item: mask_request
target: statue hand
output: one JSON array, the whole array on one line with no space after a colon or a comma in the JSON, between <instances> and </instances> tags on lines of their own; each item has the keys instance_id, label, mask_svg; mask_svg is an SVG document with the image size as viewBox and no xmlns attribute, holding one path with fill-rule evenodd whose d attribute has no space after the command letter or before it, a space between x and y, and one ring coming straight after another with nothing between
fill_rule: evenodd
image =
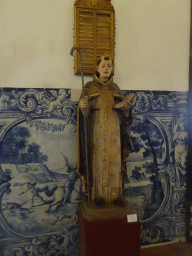
<instances>
[{"instance_id":1,"label":"statue hand","mask_svg":"<svg viewBox=\"0 0 192 256\"><path fill-rule=\"evenodd\" d=\"M88 98L84 98L80 100L79 104L81 109L87 108L89 105L89 103Z\"/></svg>"},{"instance_id":2,"label":"statue hand","mask_svg":"<svg viewBox=\"0 0 192 256\"><path fill-rule=\"evenodd\" d=\"M87 97L83 98L82 98L79 103L80 108L85 118L86 117L89 115L89 114L91 106L90 107L89 98Z\"/></svg>"},{"instance_id":3,"label":"statue hand","mask_svg":"<svg viewBox=\"0 0 192 256\"><path fill-rule=\"evenodd\" d=\"M130 108L131 106L131 104L125 101L121 101L123 102L120 102L116 104L115 103L115 108L118 109L120 109L125 110Z\"/></svg>"}]
</instances>

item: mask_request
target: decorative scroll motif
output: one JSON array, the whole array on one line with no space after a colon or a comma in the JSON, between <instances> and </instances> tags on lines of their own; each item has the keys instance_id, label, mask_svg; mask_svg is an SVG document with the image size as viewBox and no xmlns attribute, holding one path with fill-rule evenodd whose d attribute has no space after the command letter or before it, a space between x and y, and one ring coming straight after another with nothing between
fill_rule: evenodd
<instances>
[{"instance_id":1,"label":"decorative scroll motif","mask_svg":"<svg viewBox=\"0 0 192 256\"><path fill-rule=\"evenodd\" d=\"M51 252L54 255L77 255L79 250L78 243L78 231L77 227L78 213L78 208L77 206L81 199L81 185L80 180L76 172L76 167L74 163L76 143L73 143L73 148L67 157L68 145L65 144L70 140L75 142L76 134L76 124L77 102L71 102L69 89L52 90L34 89L5 89L0 95L1 142L0 171L0 239L8 238L17 239L18 243L25 241L26 246L17 245L16 248L11 241L5 251L2 246L0 250L4 255L46 255ZM58 229L59 225L63 225L63 230ZM72 163L68 160L71 158ZM44 216L42 221L41 216Z\"/></svg>"},{"instance_id":2,"label":"decorative scroll motif","mask_svg":"<svg viewBox=\"0 0 192 256\"><path fill-rule=\"evenodd\" d=\"M76 0L75 5L77 6L90 8L105 9L105 8L109 9L114 10L114 9L111 3L111 0Z\"/></svg>"},{"instance_id":3,"label":"decorative scroll motif","mask_svg":"<svg viewBox=\"0 0 192 256\"><path fill-rule=\"evenodd\" d=\"M181 190L176 190L173 196L174 200L173 209L174 213L177 215L185 214L186 212L185 197L185 191Z\"/></svg>"},{"instance_id":4,"label":"decorative scroll motif","mask_svg":"<svg viewBox=\"0 0 192 256\"><path fill-rule=\"evenodd\" d=\"M165 95L158 94L154 92L136 92L136 96L132 105L132 112L135 113L142 112L142 113L150 111L167 111L165 110L170 109L174 106L183 116L180 116L184 119L186 116L186 107L188 94L180 92L181 93L172 93ZM124 92L125 96L128 93ZM181 107L184 106L183 108Z\"/></svg>"},{"instance_id":5,"label":"decorative scroll motif","mask_svg":"<svg viewBox=\"0 0 192 256\"><path fill-rule=\"evenodd\" d=\"M78 249L77 251L79 241L78 238L78 227L75 223L75 225L70 227L71 228L63 228L63 230L57 234L51 236L37 237L33 239L32 238L31 244L24 247L17 248L12 250L10 255L14 255L25 256L25 255L38 256L59 255L57 256L68 255L72 255L77 256L78 254ZM76 215L76 220L78 219Z\"/></svg>"},{"instance_id":6,"label":"decorative scroll motif","mask_svg":"<svg viewBox=\"0 0 192 256\"><path fill-rule=\"evenodd\" d=\"M152 92L147 93L143 92L137 92L136 96L134 100L133 107L133 113L142 112L146 112L150 110L155 111L160 111L164 110L165 106L166 100L165 96L157 95L157 96Z\"/></svg>"},{"instance_id":7,"label":"decorative scroll motif","mask_svg":"<svg viewBox=\"0 0 192 256\"><path fill-rule=\"evenodd\" d=\"M162 235L161 228L157 227L156 227L149 229L144 229L142 225L141 228L141 238L142 238L141 240L142 244L149 244L153 243L162 242Z\"/></svg>"},{"instance_id":8,"label":"decorative scroll motif","mask_svg":"<svg viewBox=\"0 0 192 256\"><path fill-rule=\"evenodd\" d=\"M162 120L163 125L166 127L170 135L171 133L172 135L172 122L169 120L170 121Z\"/></svg>"},{"instance_id":9,"label":"decorative scroll motif","mask_svg":"<svg viewBox=\"0 0 192 256\"><path fill-rule=\"evenodd\" d=\"M186 230L185 223L180 224L178 223L183 219L167 218L163 226L162 223L159 223L153 227L146 228L148 227L141 225L141 244L145 245L154 244L163 243L165 239L165 237L172 237L179 238L179 241L183 241L184 242L186 241L184 237L180 237L180 234L185 234L186 232Z\"/></svg>"},{"instance_id":10,"label":"decorative scroll motif","mask_svg":"<svg viewBox=\"0 0 192 256\"><path fill-rule=\"evenodd\" d=\"M78 213L78 204L81 200L81 183L76 171L77 138L76 129L77 102L70 101L70 89L45 90L41 89L4 89L0 94L0 146L1 150L0 161L0 252L3 256L18 255L33 255L37 256L56 255L77 256L79 251L77 219ZM141 223L141 244L146 245L171 241L184 240L186 232L185 226L186 204L185 206L186 180L187 128L187 93L137 91L132 108L133 116L133 122L130 132L134 150L130 155L127 164L128 176L125 184L124 195L130 202ZM125 96L129 91L123 91Z\"/></svg>"},{"instance_id":11,"label":"decorative scroll motif","mask_svg":"<svg viewBox=\"0 0 192 256\"><path fill-rule=\"evenodd\" d=\"M65 89L55 90L46 90L40 91L33 89L29 89L25 91L19 91L13 90L10 94L6 93L0 94L0 111L11 111L9 110L15 111L20 110L33 116L36 114L50 117L50 116L54 115L59 117L63 117L73 119L74 124L75 122L76 114L76 110L77 104L70 101L70 90Z\"/></svg>"},{"instance_id":12,"label":"decorative scroll motif","mask_svg":"<svg viewBox=\"0 0 192 256\"><path fill-rule=\"evenodd\" d=\"M127 162L128 176L124 194L129 200L142 225L141 234L141 242L143 245L147 244L164 242L166 238L170 241L177 237L184 240L185 234L185 222L186 206L184 202L184 196L186 192L186 167L187 145L187 93L159 92L134 92L136 96L132 105L133 121L130 131L134 150L130 155ZM124 96L128 93L124 91Z\"/></svg>"},{"instance_id":13,"label":"decorative scroll motif","mask_svg":"<svg viewBox=\"0 0 192 256\"><path fill-rule=\"evenodd\" d=\"M96 63L99 57L104 55L111 57L114 61L114 9L110 2L111 1L97 0L90 0L84 1L80 0L75 2L75 40L74 45L80 49L82 57L82 62L84 74L93 74L96 69ZM75 54L75 74L80 74L80 67L79 58L76 52Z\"/></svg>"},{"instance_id":14,"label":"decorative scroll motif","mask_svg":"<svg viewBox=\"0 0 192 256\"><path fill-rule=\"evenodd\" d=\"M178 104L186 104L187 102L188 97L188 93L186 92L170 92L168 96L175 102Z\"/></svg>"}]
</instances>

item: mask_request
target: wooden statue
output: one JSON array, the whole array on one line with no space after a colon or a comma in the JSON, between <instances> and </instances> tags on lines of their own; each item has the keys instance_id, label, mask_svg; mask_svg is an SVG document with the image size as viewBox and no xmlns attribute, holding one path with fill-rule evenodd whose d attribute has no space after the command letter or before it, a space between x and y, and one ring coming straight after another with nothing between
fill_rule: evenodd
<instances>
[{"instance_id":1,"label":"wooden statue","mask_svg":"<svg viewBox=\"0 0 192 256\"><path fill-rule=\"evenodd\" d=\"M132 122L132 118L130 108L135 95L132 93L125 97L122 94L117 84L114 83L111 74L113 67L112 60L108 57L102 56L97 63L97 70L92 81L89 82L84 86L79 104L78 118L79 134L79 161L78 172L82 178L84 199L89 198L91 202L94 202L96 206L102 208L108 205L116 205L120 207L124 207L125 203L122 197L123 182L126 177L126 160L132 148L131 142L128 129ZM87 132L86 139L84 135L85 127ZM86 172L86 161L88 166L88 172ZM86 160L86 154L89 159Z\"/></svg>"}]
</instances>

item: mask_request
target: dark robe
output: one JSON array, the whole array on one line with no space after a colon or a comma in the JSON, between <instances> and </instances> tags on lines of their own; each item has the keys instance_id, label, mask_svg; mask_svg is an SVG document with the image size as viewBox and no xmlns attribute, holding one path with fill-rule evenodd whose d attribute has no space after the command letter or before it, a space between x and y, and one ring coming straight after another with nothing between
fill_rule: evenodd
<instances>
[{"instance_id":1,"label":"dark robe","mask_svg":"<svg viewBox=\"0 0 192 256\"><path fill-rule=\"evenodd\" d=\"M127 175L126 166L126 160L131 150L132 152L132 146L128 129L132 122L131 110L114 109L115 104L125 99L116 83L113 83L112 77L108 82L104 83L95 75L92 81L89 82L84 86L81 98L89 97L89 106L87 110L87 117L84 116L79 106L78 111L78 120L79 142L79 157L78 172L82 179L83 185L83 193L86 198L88 187L91 194L91 199L93 200L99 197L103 197L106 201L110 201L122 196L122 189L124 181ZM87 178L85 146L85 122L86 124L87 133L88 173L88 179ZM87 180L89 184L87 187Z\"/></svg>"}]
</instances>

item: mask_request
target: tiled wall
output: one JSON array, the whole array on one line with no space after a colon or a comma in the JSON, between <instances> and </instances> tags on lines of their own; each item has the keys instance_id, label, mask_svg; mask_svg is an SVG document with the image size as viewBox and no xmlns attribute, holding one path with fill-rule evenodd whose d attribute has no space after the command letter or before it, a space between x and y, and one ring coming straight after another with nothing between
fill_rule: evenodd
<instances>
[{"instance_id":1,"label":"tiled wall","mask_svg":"<svg viewBox=\"0 0 192 256\"><path fill-rule=\"evenodd\" d=\"M71 102L70 89L23 89L3 88L0 93L0 212L0 255L78 255L79 248L78 241L78 205L81 200L81 182L76 172L77 158L77 137L76 128L77 102ZM184 199L186 188L185 173L187 146L187 93L162 91L134 91L136 97L132 107L134 120L130 129L134 150L130 155L127 162L128 176L125 184L124 195L130 202L141 223L141 244L145 245L178 240L185 238L185 210ZM129 91L123 91L125 95Z\"/></svg>"}]
</instances>

